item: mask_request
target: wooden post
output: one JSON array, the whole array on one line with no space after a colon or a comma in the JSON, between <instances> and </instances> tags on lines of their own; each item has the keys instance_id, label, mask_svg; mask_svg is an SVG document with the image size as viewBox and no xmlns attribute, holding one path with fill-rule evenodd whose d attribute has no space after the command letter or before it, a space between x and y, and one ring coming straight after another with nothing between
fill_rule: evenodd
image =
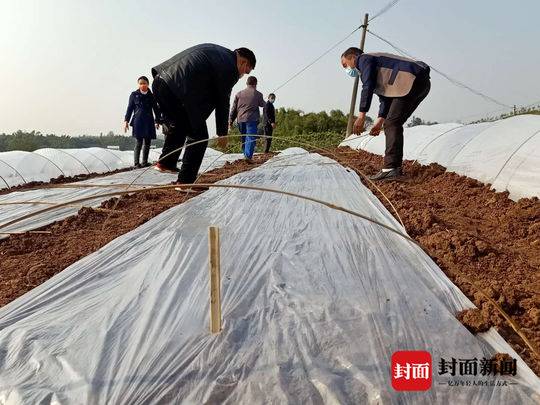
<instances>
[{"instance_id":1,"label":"wooden post","mask_svg":"<svg viewBox=\"0 0 540 405\"><path fill-rule=\"evenodd\" d=\"M358 87L359 83L359 77L356 77L354 81L349 114L346 136L350 136L353 129L355 107L356 103ZM360 45L360 50L364 51L365 40L366 36L369 17L369 14L366 13L364 19L363 27Z\"/></svg>"},{"instance_id":2,"label":"wooden post","mask_svg":"<svg viewBox=\"0 0 540 405\"><path fill-rule=\"evenodd\" d=\"M221 330L221 286L220 263L220 246L219 227L209 227L209 247L210 269L210 328L212 333L219 333Z\"/></svg>"}]
</instances>

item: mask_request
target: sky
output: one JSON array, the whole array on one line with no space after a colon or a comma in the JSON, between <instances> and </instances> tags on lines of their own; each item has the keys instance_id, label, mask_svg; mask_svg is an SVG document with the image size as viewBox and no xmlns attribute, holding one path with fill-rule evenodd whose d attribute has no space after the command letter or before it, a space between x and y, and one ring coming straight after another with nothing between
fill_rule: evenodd
<instances>
[{"instance_id":1,"label":"sky","mask_svg":"<svg viewBox=\"0 0 540 405\"><path fill-rule=\"evenodd\" d=\"M391 0L354 0L332 1L308 0L282 1L254 0L250 1L118 0L0 0L2 19L0 23L0 76L3 80L3 95L0 99L0 133L10 133L19 129L77 136L83 134L120 133L129 94L137 88L136 79L143 74L151 77L151 68L186 48L200 43L213 42L233 49L245 45L257 55L257 68L251 73L259 79L259 89L265 96L361 24L365 12L374 14ZM540 101L540 81L537 73L540 62L538 49L540 4L539 0L522 0L511 4L498 0L401 0L388 12L372 21L369 28L411 54L456 79L508 105L524 105ZM348 46L359 46L360 31L277 92L276 106L296 108L306 112L338 109L348 111L353 81L344 72L339 63L339 56ZM450 83L436 73L432 73L432 91L415 114L426 120L444 122L475 119L502 108ZM390 47L368 34L365 52L394 52ZM235 86L231 95L245 87L244 77ZM370 114L375 116L378 104L375 96ZM211 134L215 127L213 120L208 120Z\"/></svg>"}]
</instances>

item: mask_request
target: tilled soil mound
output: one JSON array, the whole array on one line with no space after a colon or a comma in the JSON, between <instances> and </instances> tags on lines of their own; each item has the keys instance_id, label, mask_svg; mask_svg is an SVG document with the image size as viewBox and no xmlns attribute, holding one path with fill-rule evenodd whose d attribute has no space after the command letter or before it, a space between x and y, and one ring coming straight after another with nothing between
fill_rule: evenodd
<instances>
[{"instance_id":1,"label":"tilled soil mound","mask_svg":"<svg viewBox=\"0 0 540 405\"><path fill-rule=\"evenodd\" d=\"M0 307L34 288L75 262L97 250L116 238L134 229L167 209L184 202L201 193L201 191L195 191L188 194L176 191L172 188L144 192L112 198L103 202L99 208L82 208L76 215L38 229L48 233L28 233L13 235L0 241ZM253 164L239 160L203 174L199 179L198 183L213 183L258 166L266 161L273 154L255 155Z\"/></svg>"},{"instance_id":2,"label":"tilled soil mound","mask_svg":"<svg viewBox=\"0 0 540 405\"><path fill-rule=\"evenodd\" d=\"M493 192L490 187L470 178L446 171L444 167L433 163L427 167L407 160L404 164L405 178L401 181L378 182L377 185L395 206L408 232L436 262L451 280L473 301L479 310L462 312L457 317L474 333L484 331L494 326L536 373L540 376L540 359L529 349L501 315L479 290L491 298L520 326L523 333L538 351L540 347L540 202L538 198L522 199L516 202L509 199L507 193ZM328 156L339 160L344 165L369 175L375 173L382 165L382 157L363 151L357 151L347 148L334 148ZM394 211L377 190L364 181L394 215Z\"/></svg>"},{"instance_id":3,"label":"tilled soil mound","mask_svg":"<svg viewBox=\"0 0 540 405\"><path fill-rule=\"evenodd\" d=\"M50 179L50 182L34 181L7 188L0 189L0 195L10 193L16 191L25 191L37 188L42 188L47 187L51 185L60 184L71 183L90 179L95 178L103 177L122 172L134 170L134 167L130 167L126 168L110 171L105 173L95 173L83 174L72 176L64 176L62 175L58 177Z\"/></svg>"}]
</instances>

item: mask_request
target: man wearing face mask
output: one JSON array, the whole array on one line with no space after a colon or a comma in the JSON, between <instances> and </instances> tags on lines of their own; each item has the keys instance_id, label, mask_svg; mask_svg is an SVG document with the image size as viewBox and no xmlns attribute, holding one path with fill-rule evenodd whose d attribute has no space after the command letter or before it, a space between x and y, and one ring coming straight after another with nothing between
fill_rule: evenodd
<instances>
[{"instance_id":1,"label":"man wearing face mask","mask_svg":"<svg viewBox=\"0 0 540 405\"><path fill-rule=\"evenodd\" d=\"M344 52L341 57L341 63L343 67L351 77L359 76L362 83L362 88L360 100L360 112L353 128L355 134L361 134L364 130L366 114L370 108L373 94L377 94L380 100L378 117L370 131L370 135L378 136L384 125L386 144L383 168L376 175L369 177L373 180L389 180L394 179L402 175L403 146L403 126L430 91L430 67L423 62L395 55L382 53L363 53L359 48L351 47Z\"/></svg>"},{"instance_id":2,"label":"man wearing face mask","mask_svg":"<svg viewBox=\"0 0 540 405\"><path fill-rule=\"evenodd\" d=\"M274 104L276 97L274 93L270 93L263 109L264 117L264 135L268 137L265 138L266 142L265 153L269 153L271 145L273 131L276 125L275 109Z\"/></svg>"},{"instance_id":3,"label":"man wearing face mask","mask_svg":"<svg viewBox=\"0 0 540 405\"><path fill-rule=\"evenodd\" d=\"M154 79L152 88L162 113L162 125L165 141L160 160L155 166L156 170L164 172L178 172L178 183L185 184L195 182L208 142L203 142L188 146L194 142L208 139L206 120L215 109L216 129L220 147L226 147L228 130L228 116L231 90L240 77L254 69L256 64L256 58L252 51L246 48L239 48L233 51L215 44L202 44L187 49L152 69ZM177 150L186 144L180 171L176 166L181 152Z\"/></svg>"}]
</instances>

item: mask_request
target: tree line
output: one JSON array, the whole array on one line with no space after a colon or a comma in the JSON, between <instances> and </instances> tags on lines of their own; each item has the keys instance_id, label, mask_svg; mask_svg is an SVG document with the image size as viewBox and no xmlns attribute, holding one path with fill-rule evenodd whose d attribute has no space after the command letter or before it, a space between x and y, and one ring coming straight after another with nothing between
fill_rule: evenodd
<instances>
[{"instance_id":1,"label":"tree line","mask_svg":"<svg viewBox=\"0 0 540 405\"><path fill-rule=\"evenodd\" d=\"M347 125L348 115L339 110L305 113L300 110L288 108L278 108L276 112L277 127L274 132L276 138L273 144L274 149L279 149L294 146L295 140L299 142L301 138L308 143L315 142L319 147L337 146L345 136ZM32 151L42 148L78 148L115 146L122 150L132 150L135 145L135 140L131 136L127 136L115 134L111 131L105 135L97 136L83 136L73 137L65 135L43 134L38 131L27 132L19 130L11 134L0 134L0 152L13 150ZM238 138L232 138L230 151L240 151L240 142ZM159 147L163 147L163 139L158 139L153 142ZM367 117L367 123L371 125L372 119ZM284 137L288 140L278 140L277 137ZM234 128L232 133L238 134L238 130Z\"/></svg>"},{"instance_id":2,"label":"tree line","mask_svg":"<svg viewBox=\"0 0 540 405\"><path fill-rule=\"evenodd\" d=\"M110 146L118 147L121 150L132 150L135 145L135 139L130 136L126 136L115 134L111 131L105 135L95 136L90 136L86 135L75 137L64 135L43 134L38 131L33 131L27 132L19 130L11 134L0 134L0 152L18 150L31 152L43 148L69 149L76 148L101 147L106 148ZM157 147L162 147L163 143L163 139L158 139L154 141Z\"/></svg>"},{"instance_id":3,"label":"tree line","mask_svg":"<svg viewBox=\"0 0 540 405\"><path fill-rule=\"evenodd\" d=\"M306 113L301 110L290 108L280 108L276 110L276 127L273 133L272 150L281 150L290 147L298 146L307 149L315 149L307 145L312 145L317 148L326 148L337 147L345 137L348 119L348 115L340 110L336 110ZM229 144L226 150L221 150L224 152L233 152L237 153L241 152L241 140L237 137L229 138ZM256 151L260 152L264 150L265 139L259 139ZM239 131L235 126L230 133L238 135ZM263 134L262 121L257 132L261 135ZM367 125L371 125L373 121L371 117L366 118Z\"/></svg>"},{"instance_id":4,"label":"tree line","mask_svg":"<svg viewBox=\"0 0 540 405\"><path fill-rule=\"evenodd\" d=\"M490 122L507 118L517 115L531 114L536 115L540 115L540 106L534 106L532 107L521 107L516 109L515 114L514 111L496 116L487 117L471 122L471 124L487 122Z\"/></svg>"},{"instance_id":5,"label":"tree line","mask_svg":"<svg viewBox=\"0 0 540 405\"><path fill-rule=\"evenodd\" d=\"M273 144L273 150L294 146L299 143L307 143L322 147L336 147L345 137L349 115L340 110L336 110L306 113L301 110L290 108L280 108L276 110L277 125L274 132L275 138ZM105 148L109 146L117 147L121 150L132 150L135 145L135 139L130 136L115 134L110 130L106 135L94 136L85 135L74 137L65 135L43 134L38 131L27 132L19 130L11 134L0 134L0 152L13 150L32 151L42 148L54 148L61 149L76 148L99 147ZM228 151L240 152L240 139L232 138ZM433 122L426 121L414 116L409 126L436 124ZM153 142L158 147L162 147L164 140L159 138ZM366 119L366 126L370 126L374 121L369 115ZM238 134L238 130L234 127L232 134ZM263 134L261 122L260 134Z\"/></svg>"}]
</instances>

